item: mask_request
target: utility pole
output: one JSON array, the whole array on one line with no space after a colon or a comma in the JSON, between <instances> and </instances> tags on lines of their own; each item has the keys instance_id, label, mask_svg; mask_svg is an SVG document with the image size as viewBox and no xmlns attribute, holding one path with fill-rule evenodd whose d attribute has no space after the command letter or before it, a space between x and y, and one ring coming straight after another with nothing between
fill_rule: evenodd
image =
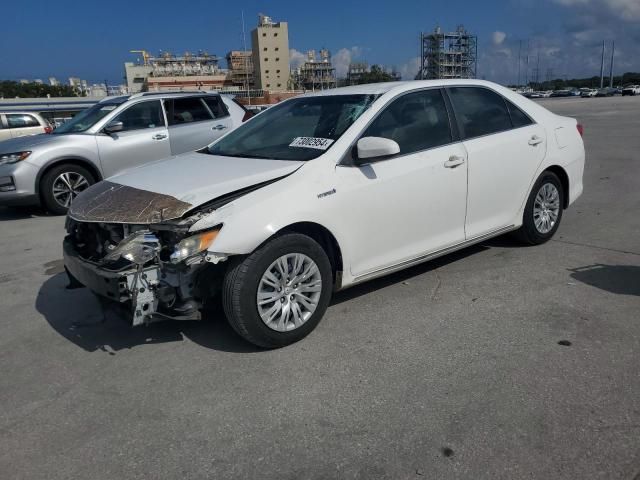
<instances>
[{"instance_id":1,"label":"utility pole","mask_svg":"<svg viewBox=\"0 0 640 480\"><path fill-rule=\"evenodd\" d=\"M602 48L601 64L600 77L600 88L603 88L604 84L603 85L604 79L604 69L605 49L605 42L603 39Z\"/></svg>"},{"instance_id":2,"label":"utility pole","mask_svg":"<svg viewBox=\"0 0 640 480\"><path fill-rule=\"evenodd\" d=\"M527 48L526 65L525 74L526 80L525 80L527 88L529 84L529 60L530 44L530 40L528 39L527 44Z\"/></svg>"},{"instance_id":3,"label":"utility pole","mask_svg":"<svg viewBox=\"0 0 640 480\"><path fill-rule=\"evenodd\" d=\"M251 105L251 101L249 89L249 83L248 58L246 55L247 50L246 45L245 27L244 14L244 10L241 11L242 29L243 49L243 53L245 72L245 78L247 98L248 104Z\"/></svg>"},{"instance_id":4,"label":"utility pole","mask_svg":"<svg viewBox=\"0 0 640 480\"><path fill-rule=\"evenodd\" d=\"M521 65L521 56L522 44L522 40L519 41L518 60L518 65L517 72L518 70L517 79L517 86L520 87L520 81L521 77L520 73Z\"/></svg>"},{"instance_id":5,"label":"utility pole","mask_svg":"<svg viewBox=\"0 0 640 480\"><path fill-rule=\"evenodd\" d=\"M612 44L611 60L610 65L610 83L609 85L611 89L613 86L613 72L614 64L615 46L615 42L613 39Z\"/></svg>"}]
</instances>

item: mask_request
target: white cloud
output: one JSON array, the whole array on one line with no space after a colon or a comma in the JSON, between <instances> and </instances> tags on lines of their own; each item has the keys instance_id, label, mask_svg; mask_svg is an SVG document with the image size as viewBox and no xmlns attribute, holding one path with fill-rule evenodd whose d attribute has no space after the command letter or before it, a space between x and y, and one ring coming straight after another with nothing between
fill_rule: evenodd
<instances>
[{"instance_id":1,"label":"white cloud","mask_svg":"<svg viewBox=\"0 0 640 480\"><path fill-rule=\"evenodd\" d=\"M346 77L348 70L350 62L351 63L360 56L362 55L362 47L354 46L349 48L340 48L337 52L332 54L331 60L333 65L336 69L336 74L338 78L342 78Z\"/></svg>"},{"instance_id":2,"label":"white cloud","mask_svg":"<svg viewBox=\"0 0 640 480\"><path fill-rule=\"evenodd\" d=\"M290 68L294 69L298 68L301 64L303 64L306 59L306 55L299 51L295 49L290 49Z\"/></svg>"},{"instance_id":3,"label":"white cloud","mask_svg":"<svg viewBox=\"0 0 640 480\"><path fill-rule=\"evenodd\" d=\"M416 78L416 76L419 72L421 64L420 57L415 57L410 59L406 62L400 66L399 72L401 75L402 80L412 80Z\"/></svg>"},{"instance_id":4,"label":"white cloud","mask_svg":"<svg viewBox=\"0 0 640 480\"><path fill-rule=\"evenodd\" d=\"M640 1L636 0L553 0L558 4L568 7L590 11L594 14L599 14L606 13L625 21L640 21Z\"/></svg>"},{"instance_id":5,"label":"white cloud","mask_svg":"<svg viewBox=\"0 0 640 480\"><path fill-rule=\"evenodd\" d=\"M495 31L492 35L492 41L494 45L500 45L503 43L507 36L505 32L499 31Z\"/></svg>"}]
</instances>

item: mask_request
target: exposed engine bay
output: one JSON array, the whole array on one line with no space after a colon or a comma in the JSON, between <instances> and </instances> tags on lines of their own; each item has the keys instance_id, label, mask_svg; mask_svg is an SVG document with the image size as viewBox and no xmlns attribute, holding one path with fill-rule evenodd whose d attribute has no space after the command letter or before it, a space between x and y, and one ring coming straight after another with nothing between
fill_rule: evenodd
<instances>
[{"instance_id":1,"label":"exposed engine bay","mask_svg":"<svg viewBox=\"0 0 640 480\"><path fill-rule=\"evenodd\" d=\"M99 295L123 304L130 309L134 326L166 319L183 320L198 320L205 300L214 295L221 282L222 267L215 264L227 258L213 256L205 250L216 236L220 227L194 234L187 233L188 223L146 225L134 225L110 223L79 222L69 217L66 224L67 234L64 244L65 266L70 279L70 288L86 286Z\"/></svg>"}]
</instances>

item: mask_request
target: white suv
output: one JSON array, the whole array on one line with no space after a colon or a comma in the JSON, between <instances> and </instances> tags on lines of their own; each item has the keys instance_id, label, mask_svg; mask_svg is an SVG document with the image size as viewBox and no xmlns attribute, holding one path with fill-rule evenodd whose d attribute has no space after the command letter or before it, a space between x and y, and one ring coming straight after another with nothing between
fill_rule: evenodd
<instances>
[{"instance_id":1,"label":"white suv","mask_svg":"<svg viewBox=\"0 0 640 480\"><path fill-rule=\"evenodd\" d=\"M27 136L35 135L52 132L53 128L39 113L29 112L8 111L6 112L0 112L0 141Z\"/></svg>"},{"instance_id":2,"label":"white suv","mask_svg":"<svg viewBox=\"0 0 640 480\"><path fill-rule=\"evenodd\" d=\"M563 211L581 194L584 159L582 128L575 119L559 116L511 91L490 82L467 80L384 83L327 90L287 100L264 111L206 149L155 162L101 182L80 194L69 210L63 260L73 286L84 286L127 307L133 326L164 319L199 319L201 306L212 297L221 295L228 321L241 336L259 346L278 347L299 340L313 330L327 309L332 292L414 265L506 232L517 231L522 241L537 245L550 239L558 229Z\"/></svg>"}]
</instances>

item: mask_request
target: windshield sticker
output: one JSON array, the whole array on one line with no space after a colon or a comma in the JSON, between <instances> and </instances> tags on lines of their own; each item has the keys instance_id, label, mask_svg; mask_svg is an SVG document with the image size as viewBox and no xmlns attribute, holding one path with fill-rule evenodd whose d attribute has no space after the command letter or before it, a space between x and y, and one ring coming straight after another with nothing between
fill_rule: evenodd
<instances>
[{"instance_id":1,"label":"windshield sticker","mask_svg":"<svg viewBox=\"0 0 640 480\"><path fill-rule=\"evenodd\" d=\"M304 148L309 148L321 150L326 150L335 140L325 138L309 137L296 137L289 146L291 147Z\"/></svg>"},{"instance_id":2,"label":"windshield sticker","mask_svg":"<svg viewBox=\"0 0 640 480\"><path fill-rule=\"evenodd\" d=\"M104 106L99 110L104 111L111 111L115 109L117 107L114 105L106 105L108 106Z\"/></svg>"}]
</instances>

